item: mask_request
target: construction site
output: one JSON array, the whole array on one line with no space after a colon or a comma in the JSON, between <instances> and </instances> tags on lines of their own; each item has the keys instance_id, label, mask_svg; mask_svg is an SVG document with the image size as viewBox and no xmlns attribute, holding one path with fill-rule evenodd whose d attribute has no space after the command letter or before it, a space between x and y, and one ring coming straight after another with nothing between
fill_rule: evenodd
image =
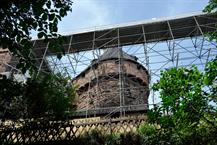
<instances>
[{"instance_id":1,"label":"construction site","mask_svg":"<svg viewBox=\"0 0 217 145\"><path fill-rule=\"evenodd\" d=\"M60 52L54 52L48 49L49 43L45 43L39 39L33 41L34 48L32 52L37 63L38 72L52 73L56 74L58 73L71 78L71 84L78 86L77 92L78 96L76 103L77 108L76 115L78 117L84 118L98 116L106 117L117 116L126 116L136 114L142 114L160 102L157 91L154 93L151 88L152 84L158 81L160 76L160 71L174 67L188 67L195 65L202 71L207 62L212 59L217 54L216 43L210 40L206 36L207 33L215 30L215 26L217 23L217 17L216 13L211 14L197 13L192 14L163 18L152 20L148 20L117 25L97 27L93 29L82 30L65 36L67 41L63 46L66 54L59 60L56 55ZM16 68L17 59L11 56L7 50L0 50L0 72L6 74L16 73L18 79L25 79L29 75L22 75L21 71Z\"/></svg>"}]
</instances>

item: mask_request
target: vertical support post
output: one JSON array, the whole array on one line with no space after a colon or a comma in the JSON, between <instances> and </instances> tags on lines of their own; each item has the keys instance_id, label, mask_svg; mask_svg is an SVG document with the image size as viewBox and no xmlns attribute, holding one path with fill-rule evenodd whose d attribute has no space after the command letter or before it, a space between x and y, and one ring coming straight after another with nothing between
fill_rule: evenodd
<instances>
[{"instance_id":1,"label":"vertical support post","mask_svg":"<svg viewBox=\"0 0 217 145\"><path fill-rule=\"evenodd\" d=\"M204 44L205 39L204 36L203 36L201 45L199 55L200 60L202 56L202 51Z\"/></svg>"},{"instance_id":2,"label":"vertical support post","mask_svg":"<svg viewBox=\"0 0 217 145\"><path fill-rule=\"evenodd\" d=\"M170 34L172 38L173 43L172 50L172 54L171 59L172 57L171 61L174 62L174 57L175 49L174 51L175 47L175 41L174 37L171 26L169 22L170 21L167 21L168 29L169 27Z\"/></svg>"},{"instance_id":3,"label":"vertical support post","mask_svg":"<svg viewBox=\"0 0 217 145\"><path fill-rule=\"evenodd\" d=\"M151 74L150 68L149 64L149 60L148 51L147 49L148 49L147 45L147 41L144 28L144 25L142 25L142 29L144 42L143 44L145 59L145 64L148 70L149 76L148 80L149 78L148 83L149 81L149 88L151 88L151 82L150 84L151 80L151 76L150 78ZM153 98L152 99L154 105L154 96L152 96ZM147 105L148 107L148 104Z\"/></svg>"},{"instance_id":4,"label":"vertical support post","mask_svg":"<svg viewBox=\"0 0 217 145\"><path fill-rule=\"evenodd\" d=\"M69 54L70 53L71 45L73 37L73 35L71 35L70 38L70 40L67 53Z\"/></svg>"},{"instance_id":5,"label":"vertical support post","mask_svg":"<svg viewBox=\"0 0 217 145\"><path fill-rule=\"evenodd\" d=\"M199 29L200 33L201 34L203 38L201 46L200 51L198 55L199 60L200 59L202 65L201 55L204 42L204 38L205 40L204 35L204 34L195 16L193 17L198 29ZM210 49L209 52L210 54Z\"/></svg>"},{"instance_id":6,"label":"vertical support post","mask_svg":"<svg viewBox=\"0 0 217 145\"><path fill-rule=\"evenodd\" d=\"M99 87L99 76L98 78L99 74L99 71L96 72L98 73L95 72L95 68L94 70L92 65L91 64L91 68L97 81L96 85L97 83L96 93L97 97L96 95L97 100L95 101L97 101L95 105L94 103L94 107L97 106L99 107L100 103L100 97L101 95ZM93 58L95 61L97 58L95 56L95 48L96 34L94 30L93 34L92 46L92 50ZM96 63L97 63L98 66L98 59ZM97 54L96 52L96 56L99 56ZM96 69L98 70L98 68Z\"/></svg>"},{"instance_id":7,"label":"vertical support post","mask_svg":"<svg viewBox=\"0 0 217 145\"><path fill-rule=\"evenodd\" d=\"M208 63L211 50L211 48L209 48L208 53L208 54L206 61L206 65Z\"/></svg>"},{"instance_id":8,"label":"vertical support post","mask_svg":"<svg viewBox=\"0 0 217 145\"><path fill-rule=\"evenodd\" d=\"M177 53L176 66L177 69L178 67L179 55L179 53Z\"/></svg>"},{"instance_id":9,"label":"vertical support post","mask_svg":"<svg viewBox=\"0 0 217 145\"><path fill-rule=\"evenodd\" d=\"M152 91L152 102L154 108L155 102L155 98L153 88ZM152 72L150 70L150 76L152 76ZM151 81L150 85L152 85L153 84L151 80L150 83Z\"/></svg>"},{"instance_id":10,"label":"vertical support post","mask_svg":"<svg viewBox=\"0 0 217 145\"><path fill-rule=\"evenodd\" d=\"M119 28L117 28L117 33L118 37L117 35L118 43L118 48L119 64L119 91L120 107L120 114L121 118L125 113L124 112L126 111L122 110L125 108L123 108L124 102L124 91L123 76L123 57L122 59L123 55L122 48L120 46L120 39Z\"/></svg>"},{"instance_id":11,"label":"vertical support post","mask_svg":"<svg viewBox=\"0 0 217 145\"><path fill-rule=\"evenodd\" d=\"M41 70L45 57L49 46L49 41L46 46L46 49L45 50L40 64L37 75L35 76L38 76Z\"/></svg>"},{"instance_id":12,"label":"vertical support post","mask_svg":"<svg viewBox=\"0 0 217 145\"><path fill-rule=\"evenodd\" d=\"M72 40L73 38L73 34L70 38L70 40L68 49L67 53L69 54L67 56L71 66L73 70L73 73L76 74L76 72L71 60L69 56L70 51L71 47Z\"/></svg>"},{"instance_id":13,"label":"vertical support post","mask_svg":"<svg viewBox=\"0 0 217 145\"><path fill-rule=\"evenodd\" d=\"M147 48L148 50L147 44L146 35L145 34L144 25L142 25L142 29L144 42L143 45L145 57L145 64L148 70L148 73L150 68L149 67L149 61L148 52Z\"/></svg>"},{"instance_id":14,"label":"vertical support post","mask_svg":"<svg viewBox=\"0 0 217 145\"><path fill-rule=\"evenodd\" d=\"M171 43L170 45L171 42L167 40L166 39L166 43L169 51L169 55L172 56L171 51L171 47L170 49Z\"/></svg>"},{"instance_id":15,"label":"vertical support post","mask_svg":"<svg viewBox=\"0 0 217 145\"><path fill-rule=\"evenodd\" d=\"M110 134L112 134L112 130L111 123L111 117L109 120L109 128Z\"/></svg>"}]
</instances>

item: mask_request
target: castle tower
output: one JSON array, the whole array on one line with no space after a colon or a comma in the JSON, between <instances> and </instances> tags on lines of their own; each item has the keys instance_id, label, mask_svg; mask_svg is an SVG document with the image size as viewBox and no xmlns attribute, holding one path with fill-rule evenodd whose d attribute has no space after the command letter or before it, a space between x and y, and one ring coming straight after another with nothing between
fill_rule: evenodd
<instances>
[{"instance_id":1,"label":"castle tower","mask_svg":"<svg viewBox=\"0 0 217 145\"><path fill-rule=\"evenodd\" d=\"M133 111L143 111L147 110L148 99L149 91L148 84L149 86L149 76L148 72L144 66L137 62L137 57L128 54L117 48L109 48L97 59L92 61L92 63L73 80L73 84L78 85L78 91L77 110L95 110L96 115L101 113L105 114L112 110L102 111L106 108L113 108L123 106L123 107L132 106L125 112L131 112L133 107L140 106L140 107L134 108Z\"/></svg>"}]
</instances>

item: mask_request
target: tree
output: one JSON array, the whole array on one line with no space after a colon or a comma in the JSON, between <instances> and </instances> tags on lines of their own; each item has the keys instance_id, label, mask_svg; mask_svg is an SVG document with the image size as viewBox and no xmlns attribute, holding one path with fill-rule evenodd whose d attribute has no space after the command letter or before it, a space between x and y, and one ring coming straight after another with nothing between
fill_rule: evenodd
<instances>
[{"instance_id":1,"label":"tree","mask_svg":"<svg viewBox=\"0 0 217 145\"><path fill-rule=\"evenodd\" d=\"M168 70L161 71L161 76L159 81L153 85L153 91L159 91L162 105L156 106L148 112L148 119L149 123L156 125L159 130L155 134L158 138L159 142L163 141L162 144L216 144L217 142L216 138L217 130L217 64L217 55L214 59L207 63L204 72L199 71L195 65L190 68L172 68ZM205 7L204 11L209 13L217 11L217 0L210 0L208 5ZM206 34L206 37L213 41L217 42L217 28L215 30Z\"/></svg>"},{"instance_id":2,"label":"tree","mask_svg":"<svg viewBox=\"0 0 217 145\"><path fill-rule=\"evenodd\" d=\"M2 0L0 3L0 18L1 22L0 27L0 48L9 49L13 56L18 57L19 61L17 68L21 69L24 74L28 69L31 73L31 77L25 82L18 82L14 80L13 75L10 79L2 75L0 77L0 114L1 118L18 119L28 117L28 118L35 117L35 118L49 114L62 117L67 110L73 109L72 103L75 96L75 90L71 84L69 86L68 79L60 75L42 74L36 76L34 72L35 70L34 57L31 52L33 48L33 42L31 42L31 33L34 32L37 34L38 38L50 43L49 48L54 49L61 50L64 55L64 52L61 48L62 37L57 33L58 29L58 22L62 20L62 19L71 9L72 2L69 0L29 0L25 1L21 0Z\"/></svg>"},{"instance_id":3,"label":"tree","mask_svg":"<svg viewBox=\"0 0 217 145\"><path fill-rule=\"evenodd\" d=\"M203 11L208 13L215 12L217 11L216 7L217 9L217 1L215 0L209 0L209 2L207 6L205 7Z\"/></svg>"},{"instance_id":4,"label":"tree","mask_svg":"<svg viewBox=\"0 0 217 145\"><path fill-rule=\"evenodd\" d=\"M209 13L213 12L211 13L216 13L217 11L217 1L215 0L209 0L209 1L208 5L204 8L203 12ZM217 42L217 30L216 28L215 31L207 33L207 35L209 39L214 41ZM217 26L215 27L217 28Z\"/></svg>"},{"instance_id":5,"label":"tree","mask_svg":"<svg viewBox=\"0 0 217 145\"><path fill-rule=\"evenodd\" d=\"M76 96L76 93L74 88L70 82L69 79L64 77L59 74L55 75L49 74L51 75L40 75L35 78L33 77L29 79L24 83L15 81L13 78L8 79L3 75L0 76L0 118L7 119L11 119L30 118L34 118L36 119L41 117L51 119L64 119L67 115L67 113L71 113L76 107L72 105Z\"/></svg>"},{"instance_id":6,"label":"tree","mask_svg":"<svg viewBox=\"0 0 217 145\"><path fill-rule=\"evenodd\" d=\"M57 38L61 35L57 34L58 28L58 23L63 17L67 15L67 14L71 9L72 2L69 0L28 0L24 2L23 0L1 0L0 5L0 18L1 22L0 27L0 45L3 49L7 49L15 56L19 58L19 64L16 66L22 70L24 74L28 68L30 70L34 68L33 59L33 55L30 53L32 49L33 45L30 40L31 40L31 32L36 31L38 38L43 38L46 42L53 37ZM54 45L53 46L58 45L59 41L53 41ZM59 46L54 49L60 49Z\"/></svg>"},{"instance_id":7,"label":"tree","mask_svg":"<svg viewBox=\"0 0 217 145\"><path fill-rule=\"evenodd\" d=\"M161 105L156 107L148 112L149 122L155 124L159 125L161 129L159 134L163 135L165 141L169 142L190 143L201 142L211 140L216 143L217 121L217 81L217 59L214 59L207 64L204 72L199 71L194 65L190 68L174 68L167 70L161 71L161 77L158 83L153 84L153 91L159 91L160 97L162 100Z\"/></svg>"}]
</instances>

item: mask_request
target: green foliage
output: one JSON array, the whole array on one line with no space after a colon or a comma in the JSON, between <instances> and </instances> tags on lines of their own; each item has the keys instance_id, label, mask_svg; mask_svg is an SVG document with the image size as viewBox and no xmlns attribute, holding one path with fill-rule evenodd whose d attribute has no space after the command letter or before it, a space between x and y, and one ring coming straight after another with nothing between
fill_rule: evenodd
<instances>
[{"instance_id":1,"label":"green foliage","mask_svg":"<svg viewBox=\"0 0 217 145\"><path fill-rule=\"evenodd\" d=\"M127 133L121 134L120 137L120 145L130 145L134 144L139 145L141 144L141 137L136 133L129 132Z\"/></svg>"},{"instance_id":2,"label":"green foliage","mask_svg":"<svg viewBox=\"0 0 217 145\"><path fill-rule=\"evenodd\" d=\"M152 145L152 144L154 145L159 143L158 141L160 140L157 138L158 134L158 130L157 130L156 126L152 125L154 124L145 123L143 125L142 123L138 129L138 132L142 139L142 143L146 145Z\"/></svg>"},{"instance_id":3,"label":"green foliage","mask_svg":"<svg viewBox=\"0 0 217 145\"><path fill-rule=\"evenodd\" d=\"M203 11L206 12L211 13L212 12L216 12L217 8L216 10L217 6L217 1L215 0L209 0L209 2L207 6L205 7Z\"/></svg>"},{"instance_id":4,"label":"green foliage","mask_svg":"<svg viewBox=\"0 0 217 145\"><path fill-rule=\"evenodd\" d=\"M72 107L73 100L74 100L76 95L75 90L72 85L72 84L69 83L70 79L64 78L60 75L42 75L40 76L32 79L32 78L27 81L26 86L26 92L25 97L27 104L29 112L29 116L31 116L31 114L34 114L38 116L42 115L46 112L51 114L57 117L62 117L65 115L66 111L73 111L70 109L74 109Z\"/></svg>"},{"instance_id":5,"label":"green foliage","mask_svg":"<svg viewBox=\"0 0 217 145\"><path fill-rule=\"evenodd\" d=\"M155 136L159 142L157 144L217 144L216 136L217 128L217 81L217 57L211 61L207 63L204 72L200 72L194 65L190 68L174 68L167 70L161 72L161 77L158 83L153 84L153 91L159 91L160 97L162 101L160 106L154 106L154 108L148 111L148 122L156 125L160 128L155 132ZM209 13L217 11L217 0L210 0L208 4L203 11ZM217 29L205 35L212 41L217 41ZM149 138L148 144L156 144L155 139L156 138ZM142 133L147 135L146 132Z\"/></svg>"},{"instance_id":6,"label":"green foliage","mask_svg":"<svg viewBox=\"0 0 217 145\"><path fill-rule=\"evenodd\" d=\"M140 135L136 133L122 133L118 134L112 133L113 134L102 133L96 130L92 130L88 132L87 132L79 137L74 139L72 142L72 144L81 145L141 145L141 143L142 139Z\"/></svg>"},{"instance_id":7,"label":"green foliage","mask_svg":"<svg viewBox=\"0 0 217 145\"><path fill-rule=\"evenodd\" d=\"M120 143L120 135L116 134L112 134L107 136L105 141L105 145L119 145Z\"/></svg>"},{"instance_id":8,"label":"green foliage","mask_svg":"<svg viewBox=\"0 0 217 145\"><path fill-rule=\"evenodd\" d=\"M87 132L78 138L74 139L74 144L79 145L88 145L86 144L91 145L102 145L104 144L105 136L104 136L97 130L92 130L88 132Z\"/></svg>"},{"instance_id":9,"label":"green foliage","mask_svg":"<svg viewBox=\"0 0 217 145\"><path fill-rule=\"evenodd\" d=\"M9 118L14 119L24 115L24 112L25 108L22 103L18 103L18 102L22 102L23 98L23 96L21 95L24 91L24 88L22 83L18 82L13 80L13 78L7 79L8 78L4 75L0 75L0 110L0 114L1 118ZM19 114L17 113L20 112Z\"/></svg>"},{"instance_id":10,"label":"green foliage","mask_svg":"<svg viewBox=\"0 0 217 145\"><path fill-rule=\"evenodd\" d=\"M205 83L209 89L210 90L208 95L207 93L207 95L209 100L215 102L213 103L217 104L217 82L216 78L217 74L217 57L212 61L207 63L205 78ZM217 110L217 106L212 106L214 107L213 110L214 108L216 112Z\"/></svg>"},{"instance_id":11,"label":"green foliage","mask_svg":"<svg viewBox=\"0 0 217 145\"><path fill-rule=\"evenodd\" d=\"M157 136L159 144L165 144L164 141L168 144L216 144L217 142L215 138L217 137L215 132L217 131L217 113L216 115L217 107L216 99L217 93L216 89L217 83L216 81L217 77L217 59L214 59L207 64L204 72L200 72L194 65L190 68L172 68L168 70L161 71L161 77L159 81L153 85L153 90L159 92L162 103L160 106L156 106L148 112L148 122L157 125L159 128L155 134ZM144 128L146 127L147 132L143 132L143 134L149 137L151 136L149 132L151 126L146 124ZM149 138L149 142L154 142L155 140Z\"/></svg>"},{"instance_id":12,"label":"green foliage","mask_svg":"<svg viewBox=\"0 0 217 145\"><path fill-rule=\"evenodd\" d=\"M66 117L66 113L71 111L74 109L72 103L76 96L75 89L69 82L69 79L63 77L59 75L40 75L36 77L33 76L30 80L29 78L25 83L20 83L16 81L12 78L8 79L4 76L1 76L0 81L1 90L0 91L1 111L0 109L1 118L8 119L31 118L48 117L51 119L49 116L50 115L56 119L60 119L61 118Z\"/></svg>"},{"instance_id":13,"label":"green foliage","mask_svg":"<svg viewBox=\"0 0 217 145\"><path fill-rule=\"evenodd\" d=\"M150 136L155 135L156 131L156 127L147 123L145 123L141 125L140 126L138 129L139 134L147 136Z\"/></svg>"},{"instance_id":14,"label":"green foliage","mask_svg":"<svg viewBox=\"0 0 217 145\"><path fill-rule=\"evenodd\" d=\"M204 121L208 121L206 117L207 112L215 112L215 105L210 104L210 101L215 101L213 98L209 97L212 93L215 97L217 93L213 91L215 85L213 81L215 78L210 71L207 70L217 71L217 67L215 66L216 60L214 60L208 64L206 68L207 71L204 73L201 72L194 66L189 69L185 68L173 68L169 70L161 72L161 77L158 83L154 84L153 89L160 92L160 97L162 100L162 105L159 111L163 112L163 113L168 115L170 117L164 117L169 119L174 126L178 124L184 123L188 123L190 125L194 125L196 126L199 122L202 117ZM208 88L207 84L208 82L212 84ZM173 118L171 118L169 114L173 114Z\"/></svg>"},{"instance_id":15,"label":"green foliage","mask_svg":"<svg viewBox=\"0 0 217 145\"><path fill-rule=\"evenodd\" d=\"M31 52L33 45L31 41L31 32L35 31L39 34L37 34L38 38L44 38L44 41L47 42L50 41L50 45L51 49L59 50L59 52L63 52L60 46L63 38L55 40L57 41L51 41L50 38L57 37L61 35L57 34L58 28L58 23L63 17L67 15L67 14L71 9L72 2L69 0L30 0L26 1L18 0L2 0L0 3L0 21L1 19L0 30L1 34L0 39L0 47L4 48L8 48L12 54L20 59L17 68L21 69L25 73L27 69L33 71L34 69L34 65L33 57L30 52Z\"/></svg>"},{"instance_id":16,"label":"green foliage","mask_svg":"<svg viewBox=\"0 0 217 145\"><path fill-rule=\"evenodd\" d=\"M57 32L58 30L58 23L71 10L72 0L30 0L26 1L18 0L2 0L0 3L0 18L1 22L0 27L0 48L9 49L12 55L17 57L20 60L16 67L24 73L29 70L31 77L25 83L17 82L13 78L8 79L4 76L0 76L0 117L5 119L8 118L12 119L38 117L52 114L56 117L61 117L65 116L66 111L70 111L72 108L72 103L75 96L75 89L68 83L68 79L61 77L63 76L47 75L43 74L36 77L35 74L36 67L34 57L32 53L33 43L31 40L31 32L35 32L40 40L45 43L49 43L48 47L52 52L56 53L59 60L64 52L62 45L66 38L60 36Z\"/></svg>"},{"instance_id":17,"label":"green foliage","mask_svg":"<svg viewBox=\"0 0 217 145\"><path fill-rule=\"evenodd\" d=\"M217 11L217 1L215 0L209 0L209 1L208 5L204 8L203 12L210 13L216 13ZM209 39L213 41L217 42L217 29L216 29L215 30L206 34ZM214 27L216 27L217 28L217 26Z\"/></svg>"}]
</instances>

